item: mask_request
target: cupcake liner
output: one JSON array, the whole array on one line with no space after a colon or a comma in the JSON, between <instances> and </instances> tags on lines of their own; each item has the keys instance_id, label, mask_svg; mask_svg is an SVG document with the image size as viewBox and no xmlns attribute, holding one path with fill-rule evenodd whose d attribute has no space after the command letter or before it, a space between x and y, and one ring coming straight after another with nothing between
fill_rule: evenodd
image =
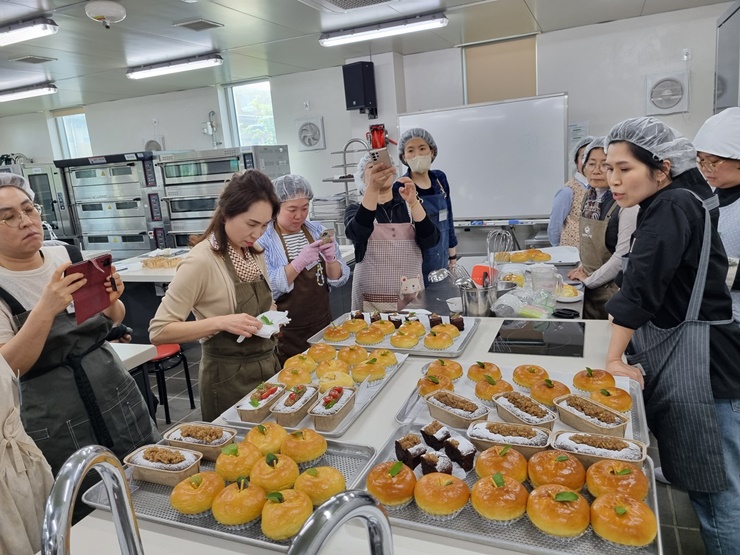
<instances>
[{"instance_id":1,"label":"cupcake liner","mask_svg":"<svg viewBox=\"0 0 740 555\"><path fill-rule=\"evenodd\" d=\"M537 529L540 533L549 538L557 541L561 543L569 543L582 537L589 532L591 528L590 525L580 534L575 536L569 537L565 537L549 534L543 531L538 528L532 523L535 529Z\"/></svg>"},{"instance_id":2,"label":"cupcake liner","mask_svg":"<svg viewBox=\"0 0 740 555\"><path fill-rule=\"evenodd\" d=\"M594 535L600 539L603 542L617 549L631 551L636 552L642 550L650 545L650 544L643 546L633 546L622 544L608 540L600 536L594 532Z\"/></svg>"},{"instance_id":3,"label":"cupcake liner","mask_svg":"<svg viewBox=\"0 0 740 555\"><path fill-rule=\"evenodd\" d=\"M450 521L461 513L465 506L454 512L449 514L443 515L432 514L425 511L419 507L421 511L425 517L438 522L443 522Z\"/></svg>"},{"instance_id":4,"label":"cupcake liner","mask_svg":"<svg viewBox=\"0 0 740 555\"><path fill-rule=\"evenodd\" d=\"M474 509L477 516L483 521L498 527L507 527L521 520L526 516L526 512L517 518L506 520L491 519L483 516Z\"/></svg>"},{"instance_id":5,"label":"cupcake liner","mask_svg":"<svg viewBox=\"0 0 740 555\"><path fill-rule=\"evenodd\" d=\"M524 393L528 395L530 394L531 389L530 387L526 387L519 384L514 381L512 381L515 391L519 391Z\"/></svg>"},{"instance_id":6,"label":"cupcake liner","mask_svg":"<svg viewBox=\"0 0 740 555\"><path fill-rule=\"evenodd\" d=\"M475 395L477 399L487 406L494 407L495 409L495 404L492 399L486 399L482 398L477 395Z\"/></svg>"},{"instance_id":7,"label":"cupcake liner","mask_svg":"<svg viewBox=\"0 0 740 555\"><path fill-rule=\"evenodd\" d=\"M240 524L236 525L227 525L219 523L219 527L220 526L228 531L240 531L248 529L252 527L260 521L260 517L258 517L245 523Z\"/></svg>"},{"instance_id":8,"label":"cupcake liner","mask_svg":"<svg viewBox=\"0 0 740 555\"><path fill-rule=\"evenodd\" d=\"M186 518L195 520L196 519L200 519L208 516L212 514L212 512L209 508L208 510L198 513L194 514L188 514L182 513L178 511L178 514Z\"/></svg>"},{"instance_id":9,"label":"cupcake liner","mask_svg":"<svg viewBox=\"0 0 740 555\"><path fill-rule=\"evenodd\" d=\"M356 339L356 343L359 345L376 345L382 342L383 340L383 338L373 342L363 341L357 341Z\"/></svg>"},{"instance_id":10,"label":"cupcake liner","mask_svg":"<svg viewBox=\"0 0 740 555\"><path fill-rule=\"evenodd\" d=\"M398 511L405 508L410 505L414 498L410 498L409 500L403 503L396 505L392 505L382 504L384 508L388 511Z\"/></svg>"},{"instance_id":11,"label":"cupcake liner","mask_svg":"<svg viewBox=\"0 0 740 555\"><path fill-rule=\"evenodd\" d=\"M424 348L435 351L445 351L454 346L452 345L442 348L435 348L424 345Z\"/></svg>"},{"instance_id":12,"label":"cupcake liner","mask_svg":"<svg viewBox=\"0 0 740 555\"><path fill-rule=\"evenodd\" d=\"M312 460L301 463L298 464L300 472L301 471L302 472L309 468L315 467L324 457L324 453L322 455Z\"/></svg>"}]
</instances>

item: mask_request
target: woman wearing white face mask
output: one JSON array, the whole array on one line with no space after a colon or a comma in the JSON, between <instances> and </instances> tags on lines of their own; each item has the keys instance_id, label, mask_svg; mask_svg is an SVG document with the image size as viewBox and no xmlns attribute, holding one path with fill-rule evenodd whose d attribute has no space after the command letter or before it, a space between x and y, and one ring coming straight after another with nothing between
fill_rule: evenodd
<instances>
[{"instance_id":1,"label":"woman wearing white face mask","mask_svg":"<svg viewBox=\"0 0 740 555\"><path fill-rule=\"evenodd\" d=\"M457 259L456 252L457 240L453 224L453 216L450 189L446 176L441 170L429 170L438 152L437 145L429 132L421 128L412 128L401 135L398 146L401 162L410 168L406 176L414 182L418 196L428 216L440 231L440 240L436 246L423 250L422 272L425 284L428 285L428 275L432 270L454 266ZM394 191L404 184L397 181L394 185Z\"/></svg>"}]
</instances>

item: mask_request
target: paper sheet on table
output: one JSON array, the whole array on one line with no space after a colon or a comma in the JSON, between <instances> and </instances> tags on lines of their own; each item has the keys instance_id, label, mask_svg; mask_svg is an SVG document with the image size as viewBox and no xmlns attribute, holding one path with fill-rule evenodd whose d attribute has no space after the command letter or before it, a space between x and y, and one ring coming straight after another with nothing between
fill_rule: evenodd
<instances>
[{"instance_id":1,"label":"paper sheet on table","mask_svg":"<svg viewBox=\"0 0 740 555\"><path fill-rule=\"evenodd\" d=\"M268 338L280 331L280 326L288 324L291 320L288 316L288 311L267 311L255 317L262 322L263 326L255 335L259 337ZM239 336L236 342L241 343L245 338L245 336Z\"/></svg>"}]
</instances>

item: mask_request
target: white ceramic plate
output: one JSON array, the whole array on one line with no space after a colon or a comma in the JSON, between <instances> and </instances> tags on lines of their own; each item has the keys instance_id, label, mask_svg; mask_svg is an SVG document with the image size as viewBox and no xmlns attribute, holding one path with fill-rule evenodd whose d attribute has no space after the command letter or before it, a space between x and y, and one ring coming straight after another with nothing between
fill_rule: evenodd
<instances>
[{"instance_id":1,"label":"white ceramic plate","mask_svg":"<svg viewBox=\"0 0 740 555\"><path fill-rule=\"evenodd\" d=\"M584 296L584 292L583 291L579 291L577 296L573 297L557 297L557 302L566 303L573 303L578 302L582 300Z\"/></svg>"}]
</instances>

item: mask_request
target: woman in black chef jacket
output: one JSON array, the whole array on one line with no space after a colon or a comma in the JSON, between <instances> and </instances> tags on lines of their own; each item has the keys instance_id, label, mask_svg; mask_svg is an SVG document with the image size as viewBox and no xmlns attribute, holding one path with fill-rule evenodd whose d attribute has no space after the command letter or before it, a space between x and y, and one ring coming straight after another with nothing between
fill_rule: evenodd
<instances>
[{"instance_id":1,"label":"woman in black chef jacket","mask_svg":"<svg viewBox=\"0 0 740 555\"><path fill-rule=\"evenodd\" d=\"M406 176L399 179L400 187L393 189L397 168L373 161L367 152L358 164L354 175L359 191L364 194L361 204L353 203L347 207L344 218L347 238L354 243L356 265L354 273L352 291L352 310L396 310L402 276L421 279L422 265L422 249L432 248L439 242L440 232L427 215L417 195L413 181Z\"/></svg>"},{"instance_id":2,"label":"woman in black chef jacket","mask_svg":"<svg viewBox=\"0 0 740 555\"><path fill-rule=\"evenodd\" d=\"M623 207L640 205L636 231L625 264L621 288L605 306L614 322L607 358L607 370L616 375L625 375L642 383L649 427L657 438L663 472L671 483L687 490L701 524L701 532L708 554L739 554L740 538L740 429L740 327L732 321L731 299L725 283L727 260L717 229L718 201L696 166L696 151L689 141L658 120L645 117L627 120L615 126L607 137L607 175L614 199ZM621 361L626 350L628 363Z\"/></svg>"}]
</instances>

